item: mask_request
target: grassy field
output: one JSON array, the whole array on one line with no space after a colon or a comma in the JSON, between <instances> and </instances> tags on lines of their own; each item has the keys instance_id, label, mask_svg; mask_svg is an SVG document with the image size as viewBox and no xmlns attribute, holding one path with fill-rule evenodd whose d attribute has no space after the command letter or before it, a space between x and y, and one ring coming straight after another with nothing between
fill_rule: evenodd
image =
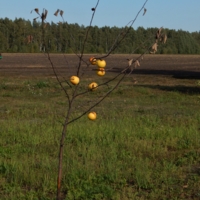
<instances>
[{"instance_id":1,"label":"grassy field","mask_svg":"<svg viewBox=\"0 0 200 200\"><path fill-rule=\"evenodd\" d=\"M198 79L176 79L170 76L156 75L137 75L136 80L134 74L126 77L123 83L95 109L98 115L97 121L91 121L85 116L69 126L65 142L63 174L63 192L67 199L123 200L170 199L200 199L200 106L200 86L198 86ZM58 161L58 151L62 128L62 124L67 107L65 95L53 77L41 77L0 76L0 199L21 200L47 200L55 199ZM82 97L75 104L75 115L80 113L87 105L88 100L92 99L95 95L100 96L105 91L99 90L96 94L93 92ZM86 79L85 84L91 80Z\"/></svg>"}]
</instances>

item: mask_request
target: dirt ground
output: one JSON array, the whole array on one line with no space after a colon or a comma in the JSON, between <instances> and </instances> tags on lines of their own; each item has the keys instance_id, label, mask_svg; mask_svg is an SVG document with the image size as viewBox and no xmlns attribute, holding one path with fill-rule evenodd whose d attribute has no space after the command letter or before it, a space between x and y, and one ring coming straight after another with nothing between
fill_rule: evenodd
<instances>
[{"instance_id":1,"label":"dirt ground","mask_svg":"<svg viewBox=\"0 0 200 200\"><path fill-rule=\"evenodd\" d=\"M144 55L144 57L141 61L141 66L134 70L133 74L137 76L138 75L148 75L155 76L162 75L182 79L180 78L196 79L200 79L200 55L161 55L152 54L148 55ZM50 76L54 76L52 68L47 56L44 53L38 54L6 53L1 55L4 57L0 60L0 76L43 76L47 77ZM69 75L73 74L76 70L79 62L78 57L74 55L50 54L51 60L57 72L61 75L65 74ZM132 58L136 59L139 55L119 55L113 54L106 58L107 65L106 69L110 69L110 72L117 72L126 67L128 63L127 60ZM84 55L83 59L89 63L89 57L92 55ZM90 65L87 69L87 67L84 68L89 72L95 67Z\"/></svg>"}]
</instances>

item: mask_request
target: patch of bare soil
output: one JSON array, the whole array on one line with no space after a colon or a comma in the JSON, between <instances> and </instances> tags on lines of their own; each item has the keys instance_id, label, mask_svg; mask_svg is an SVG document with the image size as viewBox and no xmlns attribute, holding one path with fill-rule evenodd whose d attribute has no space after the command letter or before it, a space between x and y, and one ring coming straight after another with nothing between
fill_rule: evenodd
<instances>
[{"instance_id":1,"label":"patch of bare soil","mask_svg":"<svg viewBox=\"0 0 200 200\"><path fill-rule=\"evenodd\" d=\"M149 79L158 79L158 77L164 77L180 79L200 79L200 55L155 55L149 54L151 55L145 55L143 60L140 62L141 66L134 70L130 76L134 75L134 77L144 77L150 76ZM47 56L43 53L39 54L26 54L22 53L16 54L9 54L5 53L0 61L0 76L43 76L47 77L50 76L54 76L52 68ZM69 75L69 76L75 72L78 66L79 61L78 56L74 55L50 54L51 60L58 74L63 75ZM106 58L107 64L107 69L110 69L110 72L116 73L120 71L128 65L127 59L133 58L137 59L139 55L131 55L113 54ZM84 69L86 69L88 74L94 67L93 65L88 68L83 64ZM87 62L89 62L90 55L86 55L82 58Z\"/></svg>"}]
</instances>

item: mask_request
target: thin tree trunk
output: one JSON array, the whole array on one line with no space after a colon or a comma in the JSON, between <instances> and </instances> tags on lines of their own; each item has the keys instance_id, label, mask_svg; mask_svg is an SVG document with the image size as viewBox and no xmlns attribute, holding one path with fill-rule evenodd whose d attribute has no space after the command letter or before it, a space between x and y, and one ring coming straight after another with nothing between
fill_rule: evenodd
<instances>
[{"instance_id":1,"label":"thin tree trunk","mask_svg":"<svg viewBox=\"0 0 200 200\"><path fill-rule=\"evenodd\" d=\"M61 194L61 189L62 173L63 157L64 142L67 130L68 122L69 117L71 109L71 106L69 106L69 108L65 121L63 128L62 135L60 142L59 155L58 171L57 184L57 200L61 200L62 199Z\"/></svg>"}]
</instances>

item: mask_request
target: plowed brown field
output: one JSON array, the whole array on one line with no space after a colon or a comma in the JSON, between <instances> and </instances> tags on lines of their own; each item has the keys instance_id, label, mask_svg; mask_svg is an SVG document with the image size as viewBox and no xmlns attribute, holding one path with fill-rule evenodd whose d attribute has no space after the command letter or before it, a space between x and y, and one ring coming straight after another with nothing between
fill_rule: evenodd
<instances>
[{"instance_id":1,"label":"plowed brown field","mask_svg":"<svg viewBox=\"0 0 200 200\"><path fill-rule=\"evenodd\" d=\"M152 75L150 77L161 75L169 78L196 79L200 79L200 55L154 55L145 55L143 60L141 62L141 66L136 69L133 73L136 77L141 75L146 76ZM43 76L47 77L50 76L54 76L50 62L45 54L25 54L21 53L17 54L14 53L10 54L5 53L0 61L0 76ZM66 55L64 56L60 54L51 54L50 56L55 68L60 75L70 75L74 73L79 61L77 55ZM139 55L117 55L113 54L106 58L107 64L107 69L111 69L110 71L115 73L127 66L127 59L133 58L137 58ZM87 62L91 55L86 55L82 58ZM95 66L91 66L85 70L89 71Z\"/></svg>"}]
</instances>

